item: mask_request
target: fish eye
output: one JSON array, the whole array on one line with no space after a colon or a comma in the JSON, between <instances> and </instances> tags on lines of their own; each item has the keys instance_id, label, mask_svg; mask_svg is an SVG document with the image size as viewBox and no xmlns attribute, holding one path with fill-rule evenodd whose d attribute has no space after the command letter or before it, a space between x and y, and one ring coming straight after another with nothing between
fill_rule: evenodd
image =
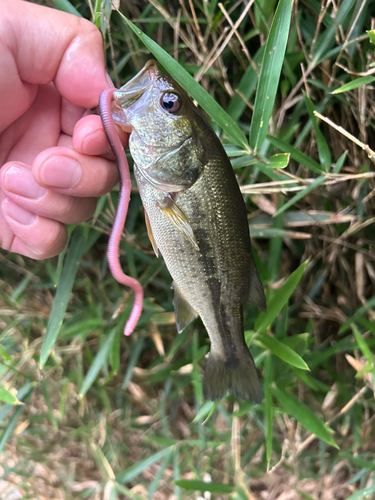
<instances>
[{"instance_id":1,"label":"fish eye","mask_svg":"<svg viewBox=\"0 0 375 500\"><path fill-rule=\"evenodd\" d=\"M161 107L166 111L173 114L177 113L180 109L182 105L182 101L180 96L176 94L170 93L166 93L161 97L160 101Z\"/></svg>"}]
</instances>

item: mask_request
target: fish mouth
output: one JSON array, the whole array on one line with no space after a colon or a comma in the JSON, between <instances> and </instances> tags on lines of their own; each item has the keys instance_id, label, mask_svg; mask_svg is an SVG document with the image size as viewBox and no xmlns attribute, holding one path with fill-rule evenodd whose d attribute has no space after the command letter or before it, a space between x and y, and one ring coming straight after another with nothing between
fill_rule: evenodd
<instances>
[{"instance_id":1,"label":"fish mouth","mask_svg":"<svg viewBox=\"0 0 375 500\"><path fill-rule=\"evenodd\" d=\"M151 59L146 64L144 68L128 82L113 94L116 105L122 108L127 108L141 97L145 92L157 79L160 73L159 72L156 61Z\"/></svg>"},{"instance_id":2,"label":"fish mouth","mask_svg":"<svg viewBox=\"0 0 375 500\"><path fill-rule=\"evenodd\" d=\"M130 133L132 132L132 127L130 121L130 117L125 110L140 99L146 91L152 87L160 75L160 74L156 61L151 59L146 64L144 68L122 87L113 93L113 99L111 109L114 121L124 130Z\"/></svg>"}]
</instances>

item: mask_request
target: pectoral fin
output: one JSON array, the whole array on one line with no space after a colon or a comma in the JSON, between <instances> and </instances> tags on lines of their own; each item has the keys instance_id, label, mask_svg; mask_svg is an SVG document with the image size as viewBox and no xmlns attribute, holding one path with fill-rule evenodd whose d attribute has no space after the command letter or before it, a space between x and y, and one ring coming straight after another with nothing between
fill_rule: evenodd
<instances>
[{"instance_id":1,"label":"pectoral fin","mask_svg":"<svg viewBox=\"0 0 375 500\"><path fill-rule=\"evenodd\" d=\"M145 219L148 236L152 245L155 254L158 258L160 255L159 250L156 244L153 234L149 218L147 213L145 210Z\"/></svg>"},{"instance_id":2,"label":"pectoral fin","mask_svg":"<svg viewBox=\"0 0 375 500\"><path fill-rule=\"evenodd\" d=\"M265 312L267 308L265 295L261 281L253 258L250 258L250 286L247 300L245 301L257 307L261 310Z\"/></svg>"},{"instance_id":3,"label":"pectoral fin","mask_svg":"<svg viewBox=\"0 0 375 500\"><path fill-rule=\"evenodd\" d=\"M172 287L174 290L174 297L173 302L175 315L175 319L178 333L181 333L188 324L199 315L196 312L187 301L180 291L175 282L174 281Z\"/></svg>"},{"instance_id":4,"label":"pectoral fin","mask_svg":"<svg viewBox=\"0 0 375 500\"><path fill-rule=\"evenodd\" d=\"M159 206L163 213L167 216L170 221L176 228L192 245L196 250L200 250L197 242L192 228L187 218L183 212L173 200L170 196L166 196L166 197L162 205Z\"/></svg>"}]
</instances>

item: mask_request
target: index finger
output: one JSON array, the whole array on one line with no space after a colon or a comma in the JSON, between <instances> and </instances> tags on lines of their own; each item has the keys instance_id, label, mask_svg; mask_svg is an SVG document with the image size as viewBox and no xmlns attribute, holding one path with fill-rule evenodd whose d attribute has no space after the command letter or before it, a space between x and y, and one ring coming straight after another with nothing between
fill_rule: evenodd
<instances>
[{"instance_id":1,"label":"index finger","mask_svg":"<svg viewBox=\"0 0 375 500\"><path fill-rule=\"evenodd\" d=\"M88 108L97 105L100 92L111 84L107 79L105 68L102 37L97 28L87 20L49 8L18 0L0 0L1 13L0 22L0 69L5 78L0 78L0 98L2 102L2 112L0 120L0 130L6 127L26 110L36 96L36 85L53 82L63 97L77 106Z\"/></svg>"}]
</instances>

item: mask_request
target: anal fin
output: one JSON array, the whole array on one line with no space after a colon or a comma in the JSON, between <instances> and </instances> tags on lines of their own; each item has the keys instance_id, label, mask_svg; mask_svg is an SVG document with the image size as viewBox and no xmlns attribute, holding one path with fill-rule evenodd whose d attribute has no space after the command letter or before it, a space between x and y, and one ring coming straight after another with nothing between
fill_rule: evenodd
<instances>
[{"instance_id":1,"label":"anal fin","mask_svg":"<svg viewBox=\"0 0 375 500\"><path fill-rule=\"evenodd\" d=\"M176 228L192 245L196 250L200 250L197 242L192 228L188 219L183 212L173 200L170 195L167 195L162 205L159 204L159 207L162 211Z\"/></svg>"},{"instance_id":2,"label":"anal fin","mask_svg":"<svg viewBox=\"0 0 375 500\"><path fill-rule=\"evenodd\" d=\"M175 282L173 282L172 287L174 290L174 297L173 302L175 315L175 319L178 333L181 333L189 323L199 315L196 312L183 296Z\"/></svg>"},{"instance_id":3,"label":"anal fin","mask_svg":"<svg viewBox=\"0 0 375 500\"><path fill-rule=\"evenodd\" d=\"M156 244L153 234L149 218L147 213L145 210L145 219L148 236L152 245L156 257L159 257L160 255L159 250Z\"/></svg>"}]
</instances>

